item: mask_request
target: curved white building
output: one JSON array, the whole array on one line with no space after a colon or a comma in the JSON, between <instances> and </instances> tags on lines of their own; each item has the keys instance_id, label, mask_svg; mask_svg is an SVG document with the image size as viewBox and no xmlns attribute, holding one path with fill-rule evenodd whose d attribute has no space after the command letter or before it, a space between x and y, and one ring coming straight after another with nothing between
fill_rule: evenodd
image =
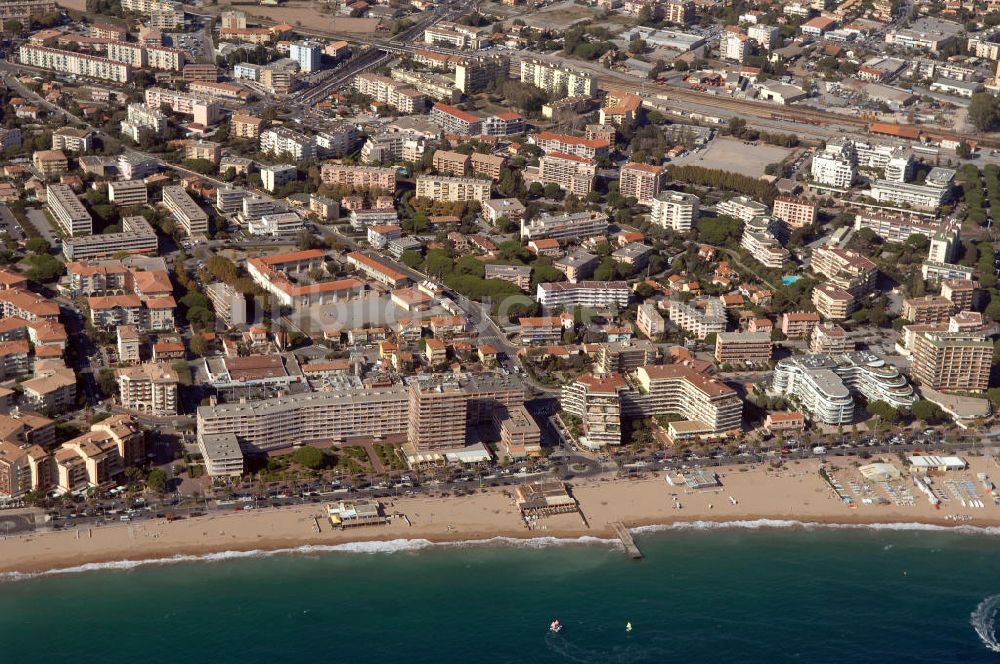
<instances>
[{"instance_id":1,"label":"curved white building","mask_svg":"<svg viewBox=\"0 0 1000 664\"><path fill-rule=\"evenodd\" d=\"M854 407L852 394L860 394L870 401L881 400L896 408L908 408L915 400L912 387L896 368L874 354L862 352L831 355L793 356L779 361L774 372L773 389L783 394L795 396L816 420L829 424L843 424L852 422Z\"/></svg>"}]
</instances>

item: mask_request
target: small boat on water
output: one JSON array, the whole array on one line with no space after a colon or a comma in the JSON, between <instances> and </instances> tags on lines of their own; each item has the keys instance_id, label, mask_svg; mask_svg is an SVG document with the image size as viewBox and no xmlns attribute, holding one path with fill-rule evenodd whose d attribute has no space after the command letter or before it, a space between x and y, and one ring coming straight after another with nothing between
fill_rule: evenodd
<instances>
[{"instance_id":1,"label":"small boat on water","mask_svg":"<svg viewBox=\"0 0 1000 664\"><path fill-rule=\"evenodd\" d=\"M562 627L561 623L557 620L553 620L550 624L550 632L557 633L561 631Z\"/></svg>"},{"instance_id":2,"label":"small boat on water","mask_svg":"<svg viewBox=\"0 0 1000 664\"><path fill-rule=\"evenodd\" d=\"M630 621L628 622L627 623L625 628L627 633L632 631L632 626Z\"/></svg>"}]
</instances>

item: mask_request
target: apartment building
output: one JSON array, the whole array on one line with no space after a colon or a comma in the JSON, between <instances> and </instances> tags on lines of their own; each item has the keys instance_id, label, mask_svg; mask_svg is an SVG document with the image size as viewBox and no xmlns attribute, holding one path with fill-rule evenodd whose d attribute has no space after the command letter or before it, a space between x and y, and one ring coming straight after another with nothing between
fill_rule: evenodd
<instances>
[{"instance_id":1,"label":"apartment building","mask_svg":"<svg viewBox=\"0 0 1000 664\"><path fill-rule=\"evenodd\" d=\"M830 283L822 283L814 287L811 299L819 314L826 320L844 320L854 311L856 304L854 296L849 292Z\"/></svg>"},{"instance_id":2,"label":"apartment building","mask_svg":"<svg viewBox=\"0 0 1000 664\"><path fill-rule=\"evenodd\" d=\"M554 183L567 192L583 198L592 190L596 174L596 162L590 159L555 152L551 152L539 159L538 181L545 184Z\"/></svg>"},{"instance_id":3,"label":"apartment building","mask_svg":"<svg viewBox=\"0 0 1000 664\"><path fill-rule=\"evenodd\" d=\"M597 92L597 83L596 76L586 71L574 69L555 63L533 58L523 58L520 63L520 77L521 82L530 84L549 93L555 98L580 95L595 96Z\"/></svg>"},{"instance_id":4,"label":"apartment building","mask_svg":"<svg viewBox=\"0 0 1000 664\"><path fill-rule=\"evenodd\" d=\"M940 231L941 227L939 222L919 217L887 214L871 211L864 211L856 214L854 225L855 229L869 228L885 241L901 243L905 241L912 235L918 234L931 237Z\"/></svg>"},{"instance_id":5,"label":"apartment building","mask_svg":"<svg viewBox=\"0 0 1000 664\"><path fill-rule=\"evenodd\" d=\"M490 199L491 193L491 181L472 178L422 175L416 177L416 184L415 197L439 201L473 201L484 202Z\"/></svg>"},{"instance_id":6,"label":"apartment building","mask_svg":"<svg viewBox=\"0 0 1000 664\"><path fill-rule=\"evenodd\" d=\"M520 341L522 345L528 346L557 344L561 343L563 333L567 328L567 321L561 316L542 316L538 317L522 317L518 319Z\"/></svg>"},{"instance_id":7,"label":"apartment building","mask_svg":"<svg viewBox=\"0 0 1000 664\"><path fill-rule=\"evenodd\" d=\"M552 266L564 274L570 283L575 283L590 278L600 263L600 258L596 255L578 249L566 253L553 261ZM551 241L543 238L543 240L532 240L529 244L529 249L534 245L537 251L540 243ZM556 243L558 249L558 240L550 240ZM544 250L544 245L540 248Z\"/></svg>"},{"instance_id":8,"label":"apartment building","mask_svg":"<svg viewBox=\"0 0 1000 664\"><path fill-rule=\"evenodd\" d=\"M68 170L68 161L66 155L60 150L39 150L32 153L32 164L42 175L46 179L52 179L67 172Z\"/></svg>"},{"instance_id":9,"label":"apartment building","mask_svg":"<svg viewBox=\"0 0 1000 664\"><path fill-rule=\"evenodd\" d=\"M215 64L201 63L188 63L183 65L182 70L182 79L188 82L214 82L218 81L219 75L219 69Z\"/></svg>"},{"instance_id":10,"label":"apartment building","mask_svg":"<svg viewBox=\"0 0 1000 664\"><path fill-rule=\"evenodd\" d=\"M441 45L460 50L473 50L481 48L487 40L487 35L480 29L451 22L440 22L424 30L424 43L430 45Z\"/></svg>"},{"instance_id":11,"label":"apartment building","mask_svg":"<svg viewBox=\"0 0 1000 664\"><path fill-rule=\"evenodd\" d=\"M531 284L531 276L532 268L529 266L517 265L487 264L485 267L485 279L498 279L512 283L522 290L529 291Z\"/></svg>"},{"instance_id":12,"label":"apartment building","mask_svg":"<svg viewBox=\"0 0 1000 664\"><path fill-rule=\"evenodd\" d=\"M111 202L120 207L126 207L144 205L148 202L148 195L147 186L143 180L126 180L124 181L114 181L108 183L108 197Z\"/></svg>"},{"instance_id":13,"label":"apartment building","mask_svg":"<svg viewBox=\"0 0 1000 664\"><path fill-rule=\"evenodd\" d=\"M941 296L949 300L952 305L952 312L967 311L973 309L973 304L977 283L970 279L950 279L941 282Z\"/></svg>"},{"instance_id":14,"label":"apartment building","mask_svg":"<svg viewBox=\"0 0 1000 664\"><path fill-rule=\"evenodd\" d=\"M876 263L856 252L836 247L820 247L813 250L811 265L813 271L826 277L835 285L849 292L857 298L861 297L871 291L876 285L878 271Z\"/></svg>"},{"instance_id":15,"label":"apartment building","mask_svg":"<svg viewBox=\"0 0 1000 664\"><path fill-rule=\"evenodd\" d=\"M408 84L399 82L391 78L368 72L363 72L354 78L354 87L360 93L373 98L377 102L384 103L404 113L412 113L422 111L426 106L426 96Z\"/></svg>"},{"instance_id":16,"label":"apartment building","mask_svg":"<svg viewBox=\"0 0 1000 664\"><path fill-rule=\"evenodd\" d=\"M748 252L759 262L766 267L773 269L780 269L788 262L790 254L781 244L778 238L783 231L781 221L774 217L768 216L757 216L745 224L741 238L740 246Z\"/></svg>"},{"instance_id":17,"label":"apartment building","mask_svg":"<svg viewBox=\"0 0 1000 664\"><path fill-rule=\"evenodd\" d=\"M727 319L725 307L718 298L708 298L685 302L678 300L670 300L667 308L669 319L676 325L698 339L703 339L708 335L713 333L717 334L725 331L727 326Z\"/></svg>"},{"instance_id":18,"label":"apartment building","mask_svg":"<svg viewBox=\"0 0 1000 664\"><path fill-rule=\"evenodd\" d=\"M19 62L22 64L57 72L119 83L128 83L131 79L131 69L128 65L108 59L64 50L22 44L18 50Z\"/></svg>"},{"instance_id":19,"label":"apartment building","mask_svg":"<svg viewBox=\"0 0 1000 664\"><path fill-rule=\"evenodd\" d=\"M434 152L432 159L432 165L436 172L443 175L460 176L468 175L471 168L471 159L469 155L439 149Z\"/></svg>"},{"instance_id":20,"label":"apartment building","mask_svg":"<svg viewBox=\"0 0 1000 664\"><path fill-rule=\"evenodd\" d=\"M213 310L218 318L229 328L244 325L248 322L246 300L245 296L224 282L209 283L205 288L206 295L213 305Z\"/></svg>"},{"instance_id":21,"label":"apartment building","mask_svg":"<svg viewBox=\"0 0 1000 664\"><path fill-rule=\"evenodd\" d=\"M67 261L116 256L120 254L137 254L156 253L158 248L158 239L155 231L143 216L136 215L121 218L122 232L65 238L62 243L63 255Z\"/></svg>"},{"instance_id":22,"label":"apartment building","mask_svg":"<svg viewBox=\"0 0 1000 664\"><path fill-rule=\"evenodd\" d=\"M650 339L654 339L666 332L664 317L659 312L654 304L648 302L640 305L637 310L636 326L641 333Z\"/></svg>"},{"instance_id":23,"label":"apartment building","mask_svg":"<svg viewBox=\"0 0 1000 664\"><path fill-rule=\"evenodd\" d=\"M806 199L787 196L780 196L775 199L772 212L773 216L779 219L792 229L804 228L812 225L816 222L818 205Z\"/></svg>"},{"instance_id":24,"label":"apartment building","mask_svg":"<svg viewBox=\"0 0 1000 664\"><path fill-rule=\"evenodd\" d=\"M261 132L259 141L261 151L266 154L285 157L295 161L303 161L316 158L316 148L315 139L283 127L277 127Z\"/></svg>"},{"instance_id":25,"label":"apartment building","mask_svg":"<svg viewBox=\"0 0 1000 664\"><path fill-rule=\"evenodd\" d=\"M233 138L256 140L260 137L263 120L253 115L241 113L234 113L231 118L230 125L230 133Z\"/></svg>"},{"instance_id":26,"label":"apartment building","mask_svg":"<svg viewBox=\"0 0 1000 664\"><path fill-rule=\"evenodd\" d=\"M46 187L46 206L61 229L67 236L74 237L93 234L93 221L90 214L69 185L61 184L51 184Z\"/></svg>"},{"instance_id":27,"label":"apartment building","mask_svg":"<svg viewBox=\"0 0 1000 664\"><path fill-rule=\"evenodd\" d=\"M901 317L916 324L946 324L953 312L953 303L947 298L942 296L929 295L921 297L903 299Z\"/></svg>"},{"instance_id":28,"label":"apartment building","mask_svg":"<svg viewBox=\"0 0 1000 664\"><path fill-rule=\"evenodd\" d=\"M589 139L554 133L547 131L543 131L536 135L529 137L529 140L540 148L546 153L556 153L567 154L588 159L594 159L608 155L610 148L610 142L604 139ZM631 163L627 166L636 165Z\"/></svg>"},{"instance_id":29,"label":"apartment building","mask_svg":"<svg viewBox=\"0 0 1000 664\"><path fill-rule=\"evenodd\" d=\"M857 155L853 143L849 141L835 142L830 141L824 149L813 156L811 168L811 175L814 182L819 185L842 190L849 189L857 176Z\"/></svg>"},{"instance_id":30,"label":"apartment building","mask_svg":"<svg viewBox=\"0 0 1000 664\"><path fill-rule=\"evenodd\" d=\"M298 63L300 72L307 73L316 71L321 68L322 56L322 44L316 41L304 40L291 43L289 50L289 58Z\"/></svg>"},{"instance_id":31,"label":"apartment building","mask_svg":"<svg viewBox=\"0 0 1000 664\"><path fill-rule=\"evenodd\" d=\"M140 334L135 326L127 325L121 325L116 328L116 347L119 364L127 364L125 363L138 364L141 360L141 339Z\"/></svg>"},{"instance_id":32,"label":"apartment building","mask_svg":"<svg viewBox=\"0 0 1000 664\"><path fill-rule=\"evenodd\" d=\"M167 117L157 108L150 108L144 104L132 103L127 106L127 118L120 123L121 132L137 143L139 142L143 131L147 130L154 135L160 135L167 127Z\"/></svg>"},{"instance_id":33,"label":"apartment building","mask_svg":"<svg viewBox=\"0 0 1000 664\"><path fill-rule=\"evenodd\" d=\"M44 413L51 414L63 412L76 407L76 394L77 378L73 369L66 367L60 358L59 360L36 361L34 377L20 383L23 390L23 401L29 408Z\"/></svg>"},{"instance_id":34,"label":"apartment building","mask_svg":"<svg viewBox=\"0 0 1000 664\"><path fill-rule=\"evenodd\" d=\"M57 13L59 10L58 4L53 0L10 0L0 4L0 20L17 20L24 21L29 20L33 17Z\"/></svg>"},{"instance_id":35,"label":"apartment building","mask_svg":"<svg viewBox=\"0 0 1000 664\"><path fill-rule=\"evenodd\" d=\"M651 209L650 222L655 225L681 233L690 231L698 218L700 202L697 196L681 192L667 191L659 194L651 202Z\"/></svg>"},{"instance_id":36,"label":"apartment building","mask_svg":"<svg viewBox=\"0 0 1000 664\"><path fill-rule=\"evenodd\" d=\"M499 435L499 451L509 459L523 459L541 455L541 433L538 425L523 404L510 407L500 406L495 411L493 417L493 424Z\"/></svg>"},{"instance_id":37,"label":"apartment building","mask_svg":"<svg viewBox=\"0 0 1000 664\"><path fill-rule=\"evenodd\" d=\"M179 381L177 373L167 363L150 363L135 366L118 368L115 373L119 389L121 407L155 417L175 416L178 412L178 387Z\"/></svg>"},{"instance_id":38,"label":"apartment building","mask_svg":"<svg viewBox=\"0 0 1000 664\"><path fill-rule=\"evenodd\" d=\"M816 420L825 424L848 424L853 420L854 406L853 394L861 394L869 401L883 401L896 408L908 408L915 400L912 387L895 367L871 353L850 352L836 355L819 355L793 356L779 360L774 370L773 387L777 392L794 397Z\"/></svg>"},{"instance_id":39,"label":"apartment building","mask_svg":"<svg viewBox=\"0 0 1000 664\"><path fill-rule=\"evenodd\" d=\"M911 376L919 383L934 390L968 392L980 392L988 389L993 344L980 333L969 333L938 331L927 331L915 335L912 341L912 355Z\"/></svg>"},{"instance_id":40,"label":"apartment building","mask_svg":"<svg viewBox=\"0 0 1000 664\"><path fill-rule=\"evenodd\" d=\"M18 288L9 288L0 291L0 317L7 318L19 318L29 322L46 321L58 323L59 315L59 305L32 292Z\"/></svg>"},{"instance_id":41,"label":"apartment building","mask_svg":"<svg viewBox=\"0 0 1000 664\"><path fill-rule=\"evenodd\" d=\"M719 332L716 337L715 358L719 364L765 366L771 361L773 349L770 333L766 332Z\"/></svg>"},{"instance_id":42,"label":"apartment building","mask_svg":"<svg viewBox=\"0 0 1000 664\"><path fill-rule=\"evenodd\" d=\"M474 136L482 134L483 120L480 116L462 110L450 105L438 101L430 110L430 120L439 126L448 134L455 134L461 136Z\"/></svg>"},{"instance_id":43,"label":"apartment building","mask_svg":"<svg viewBox=\"0 0 1000 664\"><path fill-rule=\"evenodd\" d=\"M889 181L880 179L875 181L866 195L880 202L926 210L936 210L950 199L950 185L946 187L932 183L928 174L927 184L921 184Z\"/></svg>"},{"instance_id":44,"label":"apartment building","mask_svg":"<svg viewBox=\"0 0 1000 664\"><path fill-rule=\"evenodd\" d=\"M123 41L112 41L107 44L106 54L108 59L117 62L123 63L135 68L142 68L146 66L146 49L141 45L137 43L130 43Z\"/></svg>"},{"instance_id":45,"label":"apartment building","mask_svg":"<svg viewBox=\"0 0 1000 664\"><path fill-rule=\"evenodd\" d=\"M721 36L719 46L720 54L720 58L741 63L752 54L752 48L753 44L746 34L735 32L729 32Z\"/></svg>"},{"instance_id":46,"label":"apartment building","mask_svg":"<svg viewBox=\"0 0 1000 664\"><path fill-rule=\"evenodd\" d=\"M788 338L810 338L813 328L820 324L820 315L813 312L798 311L800 312L787 312L782 314L781 325L781 331Z\"/></svg>"},{"instance_id":47,"label":"apartment building","mask_svg":"<svg viewBox=\"0 0 1000 664\"><path fill-rule=\"evenodd\" d=\"M549 214L545 212L529 222L522 218L521 225L521 237L530 241L544 239L568 240L602 234L607 232L609 219L605 213L590 211L575 213Z\"/></svg>"},{"instance_id":48,"label":"apartment building","mask_svg":"<svg viewBox=\"0 0 1000 664\"><path fill-rule=\"evenodd\" d=\"M854 342L850 340L845 329L834 323L821 323L814 327L810 339L809 352L815 354L836 354L849 352L855 349Z\"/></svg>"},{"instance_id":49,"label":"apartment building","mask_svg":"<svg viewBox=\"0 0 1000 664\"><path fill-rule=\"evenodd\" d=\"M217 123L221 118L220 106L211 96L193 92L184 92L153 87L145 89L145 101L148 108L153 109L159 109L166 104L175 113L191 115L194 123L208 127Z\"/></svg>"},{"instance_id":50,"label":"apartment building","mask_svg":"<svg viewBox=\"0 0 1000 664\"><path fill-rule=\"evenodd\" d=\"M755 217L768 215L768 210L767 206L752 199L746 196L741 195L719 202L716 207L718 214L725 215L738 219L744 222L751 222Z\"/></svg>"},{"instance_id":51,"label":"apartment building","mask_svg":"<svg viewBox=\"0 0 1000 664\"><path fill-rule=\"evenodd\" d=\"M636 198L638 203L642 205L650 205L660 193L666 180L666 174L662 167L638 163L630 162L621 167L619 190L622 196Z\"/></svg>"},{"instance_id":52,"label":"apartment building","mask_svg":"<svg viewBox=\"0 0 1000 664\"><path fill-rule=\"evenodd\" d=\"M579 444L590 449L600 449L610 445L616 446L622 444L621 409L621 393L629 388L621 375L614 373L598 376L588 372L577 377L574 382L561 388L560 402L565 411L582 419L583 433L578 439Z\"/></svg>"},{"instance_id":53,"label":"apartment building","mask_svg":"<svg viewBox=\"0 0 1000 664\"><path fill-rule=\"evenodd\" d=\"M94 134L90 130L73 127L62 127L52 133L52 149L56 150L73 152L77 154L83 154L93 149L94 143Z\"/></svg>"},{"instance_id":54,"label":"apartment building","mask_svg":"<svg viewBox=\"0 0 1000 664\"><path fill-rule=\"evenodd\" d=\"M761 48L766 51L770 51L781 46L781 41L779 28L775 26L760 24L748 26L747 33L748 38L752 40Z\"/></svg>"},{"instance_id":55,"label":"apartment building","mask_svg":"<svg viewBox=\"0 0 1000 664\"><path fill-rule=\"evenodd\" d=\"M558 282L554 283L541 283L537 285L536 300L545 308L554 308L558 307L567 308L578 306L594 308L603 308L612 307L625 308L628 304L630 297L630 290L626 282L616 281L583 281L575 283Z\"/></svg>"},{"instance_id":56,"label":"apartment building","mask_svg":"<svg viewBox=\"0 0 1000 664\"><path fill-rule=\"evenodd\" d=\"M260 171L262 186L265 190L271 193L276 192L279 188L297 180L298 176L298 170L295 165L287 164L276 164L262 167Z\"/></svg>"},{"instance_id":57,"label":"apartment building","mask_svg":"<svg viewBox=\"0 0 1000 664\"><path fill-rule=\"evenodd\" d=\"M171 185L163 188L162 193L164 204L189 237L208 232L208 216L204 211L188 194L181 186Z\"/></svg>"},{"instance_id":58,"label":"apartment building","mask_svg":"<svg viewBox=\"0 0 1000 664\"><path fill-rule=\"evenodd\" d=\"M325 184L351 188L357 190L375 190L393 194L396 189L396 169L392 167L361 166L331 163L324 163L321 167L320 174L321 180Z\"/></svg>"}]
</instances>

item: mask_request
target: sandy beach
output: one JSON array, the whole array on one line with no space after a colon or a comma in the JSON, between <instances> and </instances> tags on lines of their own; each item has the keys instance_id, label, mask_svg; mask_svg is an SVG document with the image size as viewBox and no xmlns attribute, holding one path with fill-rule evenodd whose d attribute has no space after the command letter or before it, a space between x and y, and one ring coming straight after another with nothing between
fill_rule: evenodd
<instances>
[{"instance_id":1,"label":"sandy beach","mask_svg":"<svg viewBox=\"0 0 1000 664\"><path fill-rule=\"evenodd\" d=\"M512 500L511 487L497 487L466 497L417 497L383 501L386 513L395 516L388 525L336 530L325 519L325 504L312 504L276 509L208 513L204 516L170 522L159 520L22 535L0 539L0 572L35 572L78 567L85 564L156 559L231 551L291 549L307 545L336 545L351 542L401 540L428 540L433 542L542 537L611 537L610 522L620 521L630 527L701 521L729 522L767 519L839 524L914 523L986 527L1000 525L1000 510L978 486L982 508L965 507L950 498L936 510L924 495L914 490L912 504L898 504L884 498L880 504L845 505L819 473L819 460L807 460L775 470L762 465L717 468L722 485L721 489L698 491L669 486L662 472L635 479L592 479L571 484L583 514L566 514L541 519L529 530ZM859 477L856 460L844 457L827 463L828 472L846 485ZM991 458L970 458L970 469L941 479L975 480L977 471L1000 475L1000 469ZM894 487L904 490L913 484L905 475ZM870 495L878 496L878 486Z\"/></svg>"}]
</instances>

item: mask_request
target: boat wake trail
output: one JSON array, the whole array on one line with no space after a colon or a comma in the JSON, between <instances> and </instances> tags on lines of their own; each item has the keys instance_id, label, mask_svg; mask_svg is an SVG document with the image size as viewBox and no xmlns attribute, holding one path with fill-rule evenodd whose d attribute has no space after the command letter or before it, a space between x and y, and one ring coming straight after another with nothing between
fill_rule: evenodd
<instances>
[{"instance_id":1,"label":"boat wake trail","mask_svg":"<svg viewBox=\"0 0 1000 664\"><path fill-rule=\"evenodd\" d=\"M1000 610L1000 593L984 599L971 614L971 623L977 634L985 646L994 652L1000 653L1000 640L997 635L996 624L997 615Z\"/></svg>"}]
</instances>

